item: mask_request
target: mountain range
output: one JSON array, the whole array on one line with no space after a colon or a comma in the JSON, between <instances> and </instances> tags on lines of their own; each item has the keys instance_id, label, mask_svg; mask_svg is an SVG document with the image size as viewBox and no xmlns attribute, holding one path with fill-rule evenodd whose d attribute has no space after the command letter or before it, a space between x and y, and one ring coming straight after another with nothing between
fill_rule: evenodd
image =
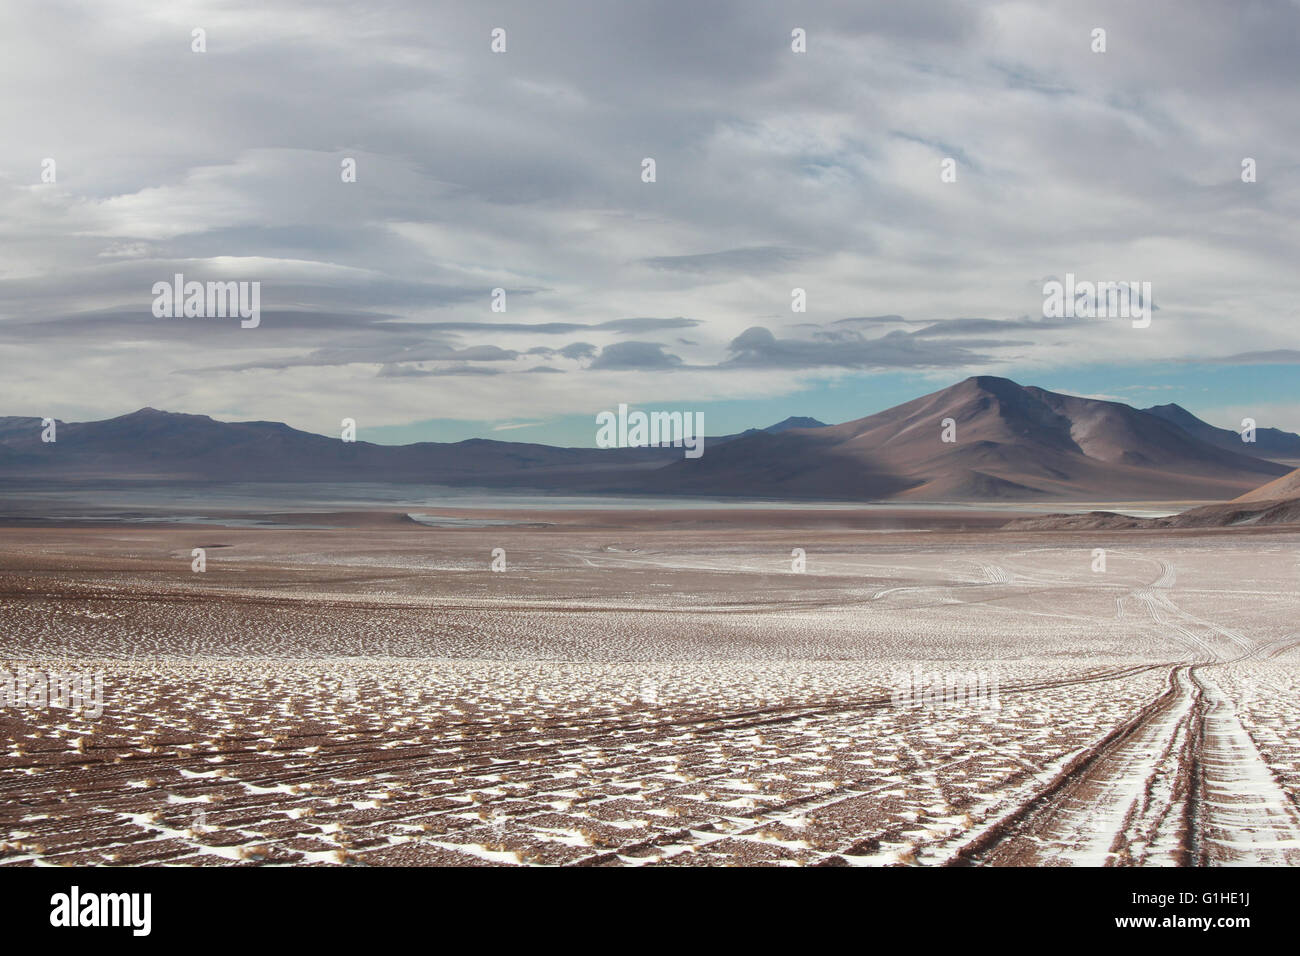
<instances>
[{"instance_id":1,"label":"mountain range","mask_svg":"<svg viewBox=\"0 0 1300 956\"><path fill-rule=\"evenodd\" d=\"M705 441L703 457L686 460L680 448L568 448L481 439L388 446L324 437L275 422L221 422L205 416L146 409L103 421L58 424L56 443L42 443L39 418L0 418L0 478L20 481L393 481L572 493L665 494L844 500L899 499L921 501L1056 498L1099 500L1232 499L1292 471L1263 453L1300 457L1300 437L1272 429L1258 429L1256 446L1242 442L1235 432L1211 426L1175 405L1140 410L1124 403L1071 396L981 375L864 418L833 425L802 418Z\"/></svg>"},{"instance_id":2,"label":"mountain range","mask_svg":"<svg viewBox=\"0 0 1300 956\"><path fill-rule=\"evenodd\" d=\"M712 495L722 488L746 488L750 494L768 497L867 499L957 500L1068 497L1091 499L1232 498L1292 469L1285 465L1204 441L1164 418L1121 403L1065 395L983 375L862 419L816 429L797 429L740 437L692 462L672 462L653 473L636 476L663 491ZM944 421L952 421L955 442L941 441Z\"/></svg>"},{"instance_id":3,"label":"mountain range","mask_svg":"<svg viewBox=\"0 0 1300 956\"><path fill-rule=\"evenodd\" d=\"M1221 428L1208 424L1177 404L1166 404L1149 407L1143 411L1169 421L1195 437L1226 450L1241 451L1263 458L1288 460L1300 462L1300 435L1273 428L1256 428L1253 443L1244 441L1240 433L1231 429Z\"/></svg>"}]
</instances>

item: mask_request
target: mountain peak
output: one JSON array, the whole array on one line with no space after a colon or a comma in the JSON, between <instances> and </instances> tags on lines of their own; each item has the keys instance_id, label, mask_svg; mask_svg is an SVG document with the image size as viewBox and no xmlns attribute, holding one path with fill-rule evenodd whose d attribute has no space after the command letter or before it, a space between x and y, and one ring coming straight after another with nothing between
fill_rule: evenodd
<instances>
[{"instance_id":1,"label":"mountain peak","mask_svg":"<svg viewBox=\"0 0 1300 956\"><path fill-rule=\"evenodd\" d=\"M173 412L156 408L151 406L145 406L133 412L118 416L116 420L212 420L210 416L195 414Z\"/></svg>"},{"instance_id":2,"label":"mountain peak","mask_svg":"<svg viewBox=\"0 0 1300 956\"><path fill-rule=\"evenodd\" d=\"M1200 421L1195 415L1180 405L1175 403L1165 403L1167 404L1155 405L1142 410L1143 411L1171 419L1175 418Z\"/></svg>"},{"instance_id":3,"label":"mountain peak","mask_svg":"<svg viewBox=\"0 0 1300 956\"><path fill-rule=\"evenodd\" d=\"M796 428L815 428L826 427L826 423L808 416L791 416L762 430L770 433L774 433Z\"/></svg>"},{"instance_id":4,"label":"mountain peak","mask_svg":"<svg viewBox=\"0 0 1300 956\"><path fill-rule=\"evenodd\" d=\"M164 431L170 432L178 429L207 428L221 424L209 416L165 411L148 405L135 411L105 420L101 423L106 427L119 430L124 429L149 433Z\"/></svg>"},{"instance_id":5,"label":"mountain peak","mask_svg":"<svg viewBox=\"0 0 1300 956\"><path fill-rule=\"evenodd\" d=\"M1022 385L1010 379L996 376L981 375L969 377L953 386L946 391L950 393L968 393L973 391L987 394L1004 399L1014 395L1023 395L1035 390Z\"/></svg>"},{"instance_id":6,"label":"mountain peak","mask_svg":"<svg viewBox=\"0 0 1300 956\"><path fill-rule=\"evenodd\" d=\"M965 385L969 382L983 389L1004 389L1009 387L1021 390L1024 386L1007 378L995 375L974 375L958 383L958 386Z\"/></svg>"}]
</instances>

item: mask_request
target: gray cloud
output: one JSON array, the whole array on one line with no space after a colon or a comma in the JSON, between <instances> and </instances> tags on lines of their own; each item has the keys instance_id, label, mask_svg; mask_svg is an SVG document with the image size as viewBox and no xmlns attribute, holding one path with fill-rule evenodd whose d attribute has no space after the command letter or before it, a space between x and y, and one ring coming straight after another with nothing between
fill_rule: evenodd
<instances>
[{"instance_id":1,"label":"gray cloud","mask_svg":"<svg viewBox=\"0 0 1300 956\"><path fill-rule=\"evenodd\" d=\"M752 327L730 342L731 357L721 365L727 368L770 368L794 370L824 368L933 368L958 366L988 359L957 344L942 344L923 342L904 332L896 330L872 340L854 332L841 332L812 339L777 338L767 327Z\"/></svg>"},{"instance_id":2,"label":"gray cloud","mask_svg":"<svg viewBox=\"0 0 1300 956\"><path fill-rule=\"evenodd\" d=\"M650 369L667 369L679 367L683 364L679 357L665 351L665 346L656 343L632 341L614 343L606 347L592 360L590 367L594 369L617 370Z\"/></svg>"},{"instance_id":3,"label":"gray cloud","mask_svg":"<svg viewBox=\"0 0 1300 956\"><path fill-rule=\"evenodd\" d=\"M341 2L235 0L203 9L209 53L188 51L196 13L186 6L105 1L0 7L7 56L0 60L0 291L0 411L88 418L153 404L334 427L336 402L372 422L398 423L472 398L473 413L494 420L568 414L610 397L659 397L666 377L723 399L770 396L774 371L904 369L995 371L1013 359L1026 369L1165 361L1300 362L1300 329L1288 314L1300 291L1300 194L1294 189L1300 10L1295 4L1175 0L969 4L945 0L782 3L762 0L673 5L506 2L480 7L374 0L360 20ZM1070 273L1095 281L1151 281L1160 309L1149 330L1125 330L1110 321L1041 321L1042 277ZM264 317L255 331L212 320L154 320L149 288L177 271L190 278L261 281ZM488 52L488 29L507 27L509 53ZM1106 25L1111 51L1091 53L1090 30ZM808 53L789 50L792 26L808 30ZM807 289L808 312L790 312L790 289ZM656 158L658 182L640 182L641 159ZM1258 161L1258 182L1241 182L1241 158ZM508 313L490 311L493 288L508 290ZM44 157L58 161L57 183L39 181ZM940 182L940 161L957 159L957 182ZM341 182L343 159L357 160L357 182ZM528 374L517 389L487 379Z\"/></svg>"},{"instance_id":4,"label":"gray cloud","mask_svg":"<svg viewBox=\"0 0 1300 956\"><path fill-rule=\"evenodd\" d=\"M848 317L836 320L832 325L854 325L905 324L909 321L898 315L892 314L888 315Z\"/></svg>"},{"instance_id":5,"label":"gray cloud","mask_svg":"<svg viewBox=\"0 0 1300 956\"><path fill-rule=\"evenodd\" d=\"M1013 330L1031 330L1046 331L1069 328L1089 320L1071 319L1031 319L1027 318L1002 320L982 318L953 318L934 322L909 333L912 337L923 338L955 335L1004 333ZM1011 344L1011 340L1005 340L1005 344Z\"/></svg>"},{"instance_id":6,"label":"gray cloud","mask_svg":"<svg viewBox=\"0 0 1300 956\"><path fill-rule=\"evenodd\" d=\"M381 367L376 376L382 378L416 378L454 376L490 376L502 374L499 369L480 366L462 365L433 368L424 368L403 364L389 364Z\"/></svg>"},{"instance_id":7,"label":"gray cloud","mask_svg":"<svg viewBox=\"0 0 1300 956\"><path fill-rule=\"evenodd\" d=\"M549 357L559 356L573 360L589 358L600 350L593 344L582 342L576 342L559 349L542 346L537 346L529 349L527 354Z\"/></svg>"},{"instance_id":8,"label":"gray cloud","mask_svg":"<svg viewBox=\"0 0 1300 956\"><path fill-rule=\"evenodd\" d=\"M655 269L695 273L738 272L775 269L796 262L805 255L799 251L777 247L756 247L735 249L699 254L651 257L641 261Z\"/></svg>"},{"instance_id":9,"label":"gray cloud","mask_svg":"<svg viewBox=\"0 0 1300 956\"><path fill-rule=\"evenodd\" d=\"M302 357L262 360L225 366L211 366L187 371L203 372L224 371L242 371L256 369L285 369L297 367L324 367L357 364L383 363L387 369L399 363L424 363L436 361L463 362L502 362L517 359L520 353L489 345L473 346L461 349L431 344L400 346L388 343L372 344L358 342L351 347L338 347L313 351ZM391 371L379 374L396 374Z\"/></svg>"},{"instance_id":10,"label":"gray cloud","mask_svg":"<svg viewBox=\"0 0 1300 956\"><path fill-rule=\"evenodd\" d=\"M488 331L525 332L539 334L564 334L582 331L612 331L622 334L695 327L701 324L699 320L678 317L672 318L643 317L618 319L595 323L556 322L550 323L457 322L420 323L421 328L444 331L468 331L479 332Z\"/></svg>"},{"instance_id":11,"label":"gray cloud","mask_svg":"<svg viewBox=\"0 0 1300 956\"><path fill-rule=\"evenodd\" d=\"M1218 363L1238 365L1263 364L1300 364L1300 350L1294 349L1275 349L1240 353L1217 359Z\"/></svg>"}]
</instances>

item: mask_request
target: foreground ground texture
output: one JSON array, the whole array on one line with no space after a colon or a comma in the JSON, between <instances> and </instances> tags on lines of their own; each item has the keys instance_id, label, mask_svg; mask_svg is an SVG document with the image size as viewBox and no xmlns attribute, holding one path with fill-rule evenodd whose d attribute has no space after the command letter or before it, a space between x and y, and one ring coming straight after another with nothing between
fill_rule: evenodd
<instances>
[{"instance_id":1,"label":"foreground ground texture","mask_svg":"<svg viewBox=\"0 0 1300 956\"><path fill-rule=\"evenodd\" d=\"M1296 587L1300 533L1001 532L980 526L924 532L787 513L582 513L462 517L433 528L397 516L319 517L320 529L202 527L13 528L0 530L0 663L9 671L102 674L103 714L24 703L0 711L0 864L116 864L1060 865L1300 864L1300 629ZM192 548L206 550L206 571L191 571ZM493 548L503 549L504 571L490 571Z\"/></svg>"}]
</instances>

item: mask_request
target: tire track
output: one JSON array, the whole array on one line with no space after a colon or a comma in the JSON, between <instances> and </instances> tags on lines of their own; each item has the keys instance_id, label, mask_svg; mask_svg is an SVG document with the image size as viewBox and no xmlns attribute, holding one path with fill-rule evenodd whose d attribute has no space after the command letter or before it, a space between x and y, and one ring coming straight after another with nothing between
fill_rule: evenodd
<instances>
[{"instance_id":1,"label":"tire track","mask_svg":"<svg viewBox=\"0 0 1300 956\"><path fill-rule=\"evenodd\" d=\"M949 865L1113 865L1123 863L1160 862L1171 864L1184 863L1189 851L1186 824L1178 811L1176 794L1190 793L1186 746L1196 698L1196 687L1189 674L1192 665L1184 664L1171 668L1165 691L1091 748L1071 761L1046 787L956 850L948 861Z\"/></svg>"}]
</instances>

